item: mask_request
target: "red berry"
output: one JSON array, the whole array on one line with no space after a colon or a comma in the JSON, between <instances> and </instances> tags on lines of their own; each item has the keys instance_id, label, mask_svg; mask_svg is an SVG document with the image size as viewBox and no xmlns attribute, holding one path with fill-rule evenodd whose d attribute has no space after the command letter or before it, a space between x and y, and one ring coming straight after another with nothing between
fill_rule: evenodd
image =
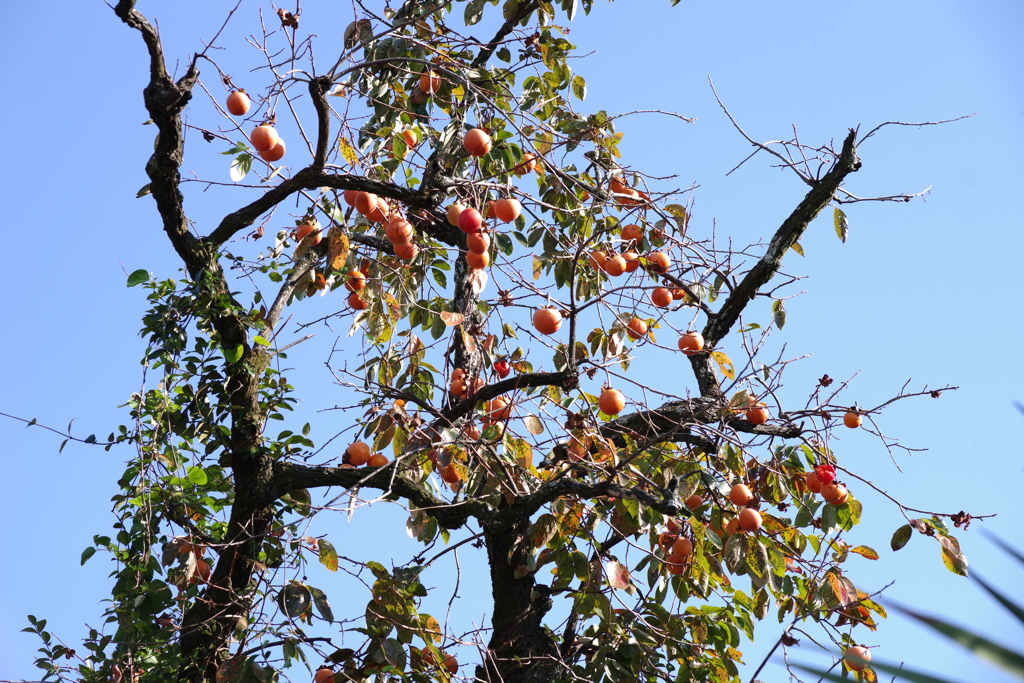
<instances>
[{"instance_id":1,"label":"red berry","mask_svg":"<svg viewBox=\"0 0 1024 683\"><path fill-rule=\"evenodd\" d=\"M827 464L816 466L815 472L819 481L820 481L823 486L831 483L835 480L836 474L835 468L831 465Z\"/></svg>"}]
</instances>

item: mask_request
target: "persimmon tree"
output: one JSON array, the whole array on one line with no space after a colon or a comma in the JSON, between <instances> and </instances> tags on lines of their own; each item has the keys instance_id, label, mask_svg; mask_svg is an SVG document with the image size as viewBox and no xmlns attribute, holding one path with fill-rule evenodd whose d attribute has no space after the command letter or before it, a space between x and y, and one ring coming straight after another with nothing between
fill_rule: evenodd
<instances>
[{"instance_id":1,"label":"persimmon tree","mask_svg":"<svg viewBox=\"0 0 1024 683\"><path fill-rule=\"evenodd\" d=\"M777 647L794 646L793 628L814 628L844 651L885 612L844 571L850 553L877 560L875 551L843 540L863 514L857 488L868 487L830 446L833 429L871 429L890 447L875 420L892 401L939 391L900 392L878 407L854 407L826 375L806 398L781 388L788 360L762 357L766 335L783 326L792 277L779 270L814 218L829 208L841 239L848 229L841 205L866 200L844 186L861 167L861 145L878 131L848 130L836 144L750 143L791 170L808 191L765 244L734 251L711 239L710 221L691 217L693 192L650 179L621 152L615 113L583 113L587 82L570 65L575 50L560 23L591 11L591 0L406 3L358 11L326 62L298 13L266 12L263 35L249 37L252 65L243 98L217 63L216 40L231 32L233 9L214 41L171 74L158 31L131 0L119 0L113 11L142 41L150 64L143 104L158 133L144 189L185 274L174 280L137 270L127 284L147 290L145 387L127 401L131 419L105 443L135 448L115 498L116 530L84 552L111 552L117 567L105 625L74 655L32 619L45 644L38 663L53 678L91 680L269 681L329 664L317 682L382 678L446 681L453 675L507 683L552 681L737 680L740 638L766 617L784 625ZM318 502L347 494L355 525L364 499L383 500L408 510L408 531L432 553L473 543L487 556L493 599L489 623L465 635L426 611L428 555L352 560L340 541L317 533L317 522L338 510ZM289 424L298 394L285 375L292 347L331 325L351 326L324 360L339 391L318 423ZM947 565L962 573L967 566L944 520L963 526L969 514L922 513L892 501L909 520L892 545L903 545L914 529L940 539ZM182 175L185 141L227 149L223 179ZM361 577L366 594L339 594L298 576L310 560ZM187 206L190 183L236 206L199 235ZM631 362L650 353L674 368L661 385L646 387L626 374ZM195 96L211 98L219 118L182 117ZM474 663L445 660L456 639L481 653ZM340 631L356 634L357 646L337 647ZM871 199L909 202L909 194ZM276 129L296 131L282 143Z\"/></svg>"}]
</instances>

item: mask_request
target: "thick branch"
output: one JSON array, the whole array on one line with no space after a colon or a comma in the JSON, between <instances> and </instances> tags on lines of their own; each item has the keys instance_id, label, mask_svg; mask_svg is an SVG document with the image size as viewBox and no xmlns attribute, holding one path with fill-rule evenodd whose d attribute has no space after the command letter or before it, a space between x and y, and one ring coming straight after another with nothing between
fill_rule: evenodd
<instances>
[{"instance_id":1,"label":"thick branch","mask_svg":"<svg viewBox=\"0 0 1024 683\"><path fill-rule=\"evenodd\" d=\"M842 151L830 170L814 186L775 233L764 256L746 275L729 295L717 313L710 317L702 332L707 346L713 347L727 335L748 303L755 297L759 289L773 278L780 267L783 256L797 242L809 225L834 198L841 184L849 174L859 170L861 162L856 153L856 131L851 129L843 144ZM690 357L702 396L718 396L720 392L711 357L705 352Z\"/></svg>"},{"instance_id":2,"label":"thick branch","mask_svg":"<svg viewBox=\"0 0 1024 683\"><path fill-rule=\"evenodd\" d=\"M481 401L487 401L515 390L534 387L555 386L562 386L576 381L575 375L567 372L552 373L548 372L537 372L518 375L483 387L472 395L452 405L442 412L430 427L437 429L449 427L461 418L471 413Z\"/></svg>"},{"instance_id":3,"label":"thick branch","mask_svg":"<svg viewBox=\"0 0 1024 683\"><path fill-rule=\"evenodd\" d=\"M478 68L486 64L498 46L514 29L517 24L536 10L540 4L538 0L530 0L521 5L512 17L509 18L498 30L493 38L482 48L480 52L471 64L471 68Z\"/></svg>"},{"instance_id":4,"label":"thick branch","mask_svg":"<svg viewBox=\"0 0 1024 683\"><path fill-rule=\"evenodd\" d=\"M275 500L292 490L337 486L347 489L370 488L392 493L408 500L416 507L423 510L435 518L442 527L452 530L461 527L472 517L488 523L494 516L494 510L487 504L473 500L459 505L454 505L434 496L427 485L409 481L395 472L396 462L379 468L358 468L312 467L291 463L279 462L274 465L273 484L269 493Z\"/></svg>"},{"instance_id":5,"label":"thick branch","mask_svg":"<svg viewBox=\"0 0 1024 683\"><path fill-rule=\"evenodd\" d=\"M379 196L394 199L412 208L432 210L442 199L433 192L414 190L356 175L328 173L321 169L312 166L301 170L293 177L285 180L265 193L260 198L224 217L217 228L202 241L214 249L229 240L237 233L246 229L254 223L258 217L295 193L305 190L326 187L341 190L356 190L370 192ZM435 238L451 246L457 246L459 232L455 227L440 221L431 221L425 229Z\"/></svg>"}]
</instances>

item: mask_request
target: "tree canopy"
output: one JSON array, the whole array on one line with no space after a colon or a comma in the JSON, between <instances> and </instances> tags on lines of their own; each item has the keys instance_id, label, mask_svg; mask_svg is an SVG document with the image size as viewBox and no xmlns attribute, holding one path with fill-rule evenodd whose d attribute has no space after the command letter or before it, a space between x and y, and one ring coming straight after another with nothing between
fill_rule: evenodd
<instances>
[{"instance_id":1,"label":"tree canopy","mask_svg":"<svg viewBox=\"0 0 1024 683\"><path fill-rule=\"evenodd\" d=\"M844 652L886 612L845 570L850 554L877 560L876 551L843 538L865 513L856 489L867 486L832 448L833 430L876 428L875 420L892 402L954 388L905 389L879 406L853 406L827 374L805 398L782 388L789 360L760 353L768 335L783 326L796 277L781 268L813 220L827 210L839 240L847 239L846 205L867 201L911 201L915 194L860 197L845 185L861 168L861 145L885 126L843 131L835 141L758 143L721 107L760 158L766 155L808 189L767 243L738 248L693 214L696 189L648 175L621 151L617 119L628 112L586 111L587 85L564 23L593 9L589 0L425 3L366 9L334 39L342 50L325 58L317 38L340 27L311 27L283 8L263 18L264 34L249 37L254 68L245 86L218 66L217 41L232 30L232 9L217 36L173 71L156 26L131 0L120 0L114 14L143 39L150 69L143 100L157 134L140 197L152 197L166 238L184 266L181 278L136 270L127 283L147 292L145 387L126 402L130 418L104 442L136 449L119 483L116 529L82 554L111 553L118 565L105 623L74 657L32 618L45 643L39 664L50 676L86 680L266 682L320 667L315 683L380 678L448 681L452 675L489 681L737 680L741 638L767 617L786 625L776 647L793 647L792 627L812 625ZM486 554L493 603L486 623L467 630L425 610L432 561L467 544ZM411 557L352 558L341 539L316 532L319 516L348 514L357 525L368 500L401 506L423 551ZM316 329L348 328L322 363L340 392L318 422L293 425L289 416L302 396L288 380L289 353ZM889 542L897 550L916 532L938 539L948 569L966 575L966 562L950 529L968 525L970 514L915 511L893 500L908 519ZM230 181L182 175L185 144L220 146ZM198 221L189 209L187 184L224 195L232 211ZM338 594L305 574L312 563L357 577L363 594ZM648 387L629 377L630 364L646 355L664 362L663 383ZM204 122L184 115L194 96L211 97L221 116ZM751 305L771 308L771 326L743 321ZM841 665L861 680L876 680L855 656ZM476 648L477 660L458 662L448 652L458 646Z\"/></svg>"}]
</instances>

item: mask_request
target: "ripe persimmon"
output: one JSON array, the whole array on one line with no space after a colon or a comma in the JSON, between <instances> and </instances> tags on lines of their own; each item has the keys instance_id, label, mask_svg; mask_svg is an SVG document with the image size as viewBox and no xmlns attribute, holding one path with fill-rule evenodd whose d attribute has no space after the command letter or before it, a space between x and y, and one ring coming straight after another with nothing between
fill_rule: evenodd
<instances>
[{"instance_id":1,"label":"ripe persimmon","mask_svg":"<svg viewBox=\"0 0 1024 683\"><path fill-rule=\"evenodd\" d=\"M279 136L275 129L270 124L262 124L254 129L250 136L250 140L254 148L260 152L271 150L279 142Z\"/></svg>"},{"instance_id":2,"label":"ripe persimmon","mask_svg":"<svg viewBox=\"0 0 1024 683\"><path fill-rule=\"evenodd\" d=\"M687 558L692 554L693 546L692 541L686 537L680 536L673 544L671 549L670 558L683 559Z\"/></svg>"},{"instance_id":3,"label":"ripe persimmon","mask_svg":"<svg viewBox=\"0 0 1024 683\"><path fill-rule=\"evenodd\" d=\"M462 478L461 474L455 463L450 463L441 469L441 478L445 483L452 484L458 483Z\"/></svg>"},{"instance_id":4,"label":"ripe persimmon","mask_svg":"<svg viewBox=\"0 0 1024 683\"><path fill-rule=\"evenodd\" d=\"M490 263L490 255L486 251L482 253L476 253L472 251L468 251L466 254L467 263L471 269L482 269L487 267Z\"/></svg>"},{"instance_id":5,"label":"ripe persimmon","mask_svg":"<svg viewBox=\"0 0 1024 683\"><path fill-rule=\"evenodd\" d=\"M820 493L823 485L814 471L810 471L805 476L805 482L807 485L809 490L814 493Z\"/></svg>"},{"instance_id":6,"label":"ripe persimmon","mask_svg":"<svg viewBox=\"0 0 1024 683\"><path fill-rule=\"evenodd\" d=\"M856 428L861 426L862 422L862 418L859 412L852 409L845 414L843 420L846 427L851 428Z\"/></svg>"},{"instance_id":7,"label":"ripe persimmon","mask_svg":"<svg viewBox=\"0 0 1024 683\"><path fill-rule=\"evenodd\" d=\"M322 239L321 228L319 222L314 219L310 220L308 219L297 227L295 236L297 241L301 241L307 237L313 234L313 243L316 244Z\"/></svg>"},{"instance_id":8,"label":"ripe persimmon","mask_svg":"<svg viewBox=\"0 0 1024 683\"><path fill-rule=\"evenodd\" d=\"M394 245L395 255L400 259L407 261L411 261L418 255L419 249L414 243L408 243L404 244L398 244Z\"/></svg>"},{"instance_id":9,"label":"ripe persimmon","mask_svg":"<svg viewBox=\"0 0 1024 683\"><path fill-rule=\"evenodd\" d=\"M492 141L488 133L479 128L475 128L466 133L464 140L464 147L471 156L477 157L481 157L489 153L492 145Z\"/></svg>"},{"instance_id":10,"label":"ripe persimmon","mask_svg":"<svg viewBox=\"0 0 1024 683\"><path fill-rule=\"evenodd\" d=\"M849 669L856 671L860 671L867 667L872 658L869 650L862 646L857 645L849 647L844 654L844 659Z\"/></svg>"},{"instance_id":11,"label":"ripe persimmon","mask_svg":"<svg viewBox=\"0 0 1024 683\"><path fill-rule=\"evenodd\" d=\"M389 221L386 228L385 233L387 239L395 245L408 243L411 239L413 234L413 227L410 222L399 216Z\"/></svg>"},{"instance_id":12,"label":"ripe persimmon","mask_svg":"<svg viewBox=\"0 0 1024 683\"><path fill-rule=\"evenodd\" d=\"M486 219L492 220L497 218L496 208L497 200L488 200L486 203L486 210L484 213Z\"/></svg>"},{"instance_id":13,"label":"ripe persimmon","mask_svg":"<svg viewBox=\"0 0 1024 683\"><path fill-rule=\"evenodd\" d=\"M684 300L687 296L686 292L681 288L675 288L671 290L672 292L672 296L673 300Z\"/></svg>"},{"instance_id":14,"label":"ripe persimmon","mask_svg":"<svg viewBox=\"0 0 1024 683\"><path fill-rule=\"evenodd\" d=\"M226 102L226 107L231 114L235 116L244 116L249 110L251 102L249 96L245 93L244 88L230 93Z\"/></svg>"},{"instance_id":15,"label":"ripe persimmon","mask_svg":"<svg viewBox=\"0 0 1024 683\"><path fill-rule=\"evenodd\" d=\"M542 308L534 312L533 319L533 323L536 330L542 334L549 335L556 333L559 329L562 323L562 315L557 309L551 308Z\"/></svg>"},{"instance_id":16,"label":"ripe persimmon","mask_svg":"<svg viewBox=\"0 0 1024 683\"><path fill-rule=\"evenodd\" d=\"M365 310L369 305L369 303L361 298L357 292L352 292L347 299L347 303L352 310L360 311Z\"/></svg>"},{"instance_id":17,"label":"ripe persimmon","mask_svg":"<svg viewBox=\"0 0 1024 683\"><path fill-rule=\"evenodd\" d=\"M736 534L742 530L738 517L732 517L726 525L725 532L730 535Z\"/></svg>"},{"instance_id":18,"label":"ripe persimmon","mask_svg":"<svg viewBox=\"0 0 1024 683\"><path fill-rule=\"evenodd\" d=\"M609 256L603 251L599 250L595 250L590 253L589 260L591 267L597 270L604 270L604 266Z\"/></svg>"},{"instance_id":19,"label":"ripe persimmon","mask_svg":"<svg viewBox=\"0 0 1024 683\"><path fill-rule=\"evenodd\" d=\"M513 171L517 176L523 176L535 170L537 165L536 159L536 155L527 152L523 154L523 162L514 168Z\"/></svg>"},{"instance_id":20,"label":"ripe persimmon","mask_svg":"<svg viewBox=\"0 0 1024 683\"><path fill-rule=\"evenodd\" d=\"M671 292L667 288L659 287L651 291L650 298L653 304L657 307L662 308L666 308L672 303L673 299Z\"/></svg>"},{"instance_id":21,"label":"ripe persimmon","mask_svg":"<svg viewBox=\"0 0 1024 683\"><path fill-rule=\"evenodd\" d=\"M744 530L750 532L754 532L761 528L763 522L761 515L757 510L750 508L744 508L740 513L738 517L740 527Z\"/></svg>"},{"instance_id":22,"label":"ripe persimmon","mask_svg":"<svg viewBox=\"0 0 1024 683\"><path fill-rule=\"evenodd\" d=\"M685 565L676 561L675 562L671 556L666 558L665 565L669 573L673 575L680 575L684 573L686 569Z\"/></svg>"},{"instance_id":23,"label":"ripe persimmon","mask_svg":"<svg viewBox=\"0 0 1024 683\"><path fill-rule=\"evenodd\" d=\"M505 198L498 200L495 204L495 212L498 219L505 223L510 223L515 221L520 215L522 210L522 206L520 202L514 198Z\"/></svg>"},{"instance_id":24,"label":"ripe persimmon","mask_svg":"<svg viewBox=\"0 0 1024 683\"><path fill-rule=\"evenodd\" d=\"M366 283L366 276L360 271L356 269L353 269L348 272L348 279L345 286L348 291L353 292L358 292L364 290Z\"/></svg>"},{"instance_id":25,"label":"ripe persimmon","mask_svg":"<svg viewBox=\"0 0 1024 683\"><path fill-rule=\"evenodd\" d=\"M511 367L507 360L499 360L494 363L492 367L498 377L503 379L509 375L511 371Z\"/></svg>"},{"instance_id":26,"label":"ripe persimmon","mask_svg":"<svg viewBox=\"0 0 1024 683\"><path fill-rule=\"evenodd\" d=\"M628 224L621 229L621 238L627 242L634 241L638 242L642 240L644 233L640 225L633 224Z\"/></svg>"},{"instance_id":27,"label":"ripe persimmon","mask_svg":"<svg viewBox=\"0 0 1024 683\"><path fill-rule=\"evenodd\" d=\"M350 464L358 467L367 463L371 456L371 451L369 447L365 442L357 441L350 445L346 452L348 455Z\"/></svg>"},{"instance_id":28,"label":"ripe persimmon","mask_svg":"<svg viewBox=\"0 0 1024 683\"><path fill-rule=\"evenodd\" d=\"M770 419L770 414L767 406L763 403L757 403L748 408L745 414L746 420L755 425L760 425L765 423Z\"/></svg>"},{"instance_id":29,"label":"ripe persimmon","mask_svg":"<svg viewBox=\"0 0 1024 683\"><path fill-rule=\"evenodd\" d=\"M486 254L489 250L491 240L488 234L482 231L467 235L467 247L470 252L478 254Z\"/></svg>"},{"instance_id":30,"label":"ripe persimmon","mask_svg":"<svg viewBox=\"0 0 1024 683\"><path fill-rule=\"evenodd\" d=\"M733 486L729 494L729 498L732 503L738 506L746 506L753 498L753 494L747 485L741 483Z\"/></svg>"},{"instance_id":31,"label":"ripe persimmon","mask_svg":"<svg viewBox=\"0 0 1024 683\"><path fill-rule=\"evenodd\" d=\"M698 494L694 494L687 498L684 504L691 510L693 510L700 507L704 503L703 497Z\"/></svg>"},{"instance_id":32,"label":"ripe persimmon","mask_svg":"<svg viewBox=\"0 0 1024 683\"><path fill-rule=\"evenodd\" d=\"M357 190L353 190L349 189L344 191L343 194L344 201L350 206L355 206L356 197L360 192Z\"/></svg>"},{"instance_id":33,"label":"ripe persimmon","mask_svg":"<svg viewBox=\"0 0 1024 683\"><path fill-rule=\"evenodd\" d=\"M388 458L381 453L374 453L367 461L366 465L370 467L380 467L388 464L389 461Z\"/></svg>"},{"instance_id":34,"label":"ripe persimmon","mask_svg":"<svg viewBox=\"0 0 1024 683\"><path fill-rule=\"evenodd\" d=\"M212 574L210 564L203 559L199 558L196 561L195 573L192 578L193 582L200 582L204 583L208 582Z\"/></svg>"},{"instance_id":35,"label":"ripe persimmon","mask_svg":"<svg viewBox=\"0 0 1024 683\"><path fill-rule=\"evenodd\" d=\"M324 665L317 670L314 677L314 683L335 683L335 673L333 669Z\"/></svg>"},{"instance_id":36,"label":"ripe persimmon","mask_svg":"<svg viewBox=\"0 0 1024 683\"><path fill-rule=\"evenodd\" d=\"M461 231L469 234L477 232L480 230L483 224L483 217L477 209L473 208L465 208L459 215L457 224Z\"/></svg>"},{"instance_id":37,"label":"ripe persimmon","mask_svg":"<svg viewBox=\"0 0 1024 683\"><path fill-rule=\"evenodd\" d=\"M366 217L369 221L377 223L387 223L391 218L391 208L386 201L378 197L375 206L366 214Z\"/></svg>"},{"instance_id":38,"label":"ripe persimmon","mask_svg":"<svg viewBox=\"0 0 1024 683\"><path fill-rule=\"evenodd\" d=\"M314 678L314 683L335 683L334 678L335 673L334 670L326 666L321 666L316 672Z\"/></svg>"},{"instance_id":39,"label":"ripe persimmon","mask_svg":"<svg viewBox=\"0 0 1024 683\"><path fill-rule=\"evenodd\" d=\"M459 223L459 216L467 207L461 203L457 202L450 205L447 209L446 214L448 222L452 225L458 227Z\"/></svg>"},{"instance_id":40,"label":"ripe persimmon","mask_svg":"<svg viewBox=\"0 0 1024 683\"><path fill-rule=\"evenodd\" d=\"M357 212L365 216L372 212L378 203L378 197L374 194L369 192L359 191L355 196L353 205Z\"/></svg>"},{"instance_id":41,"label":"ripe persimmon","mask_svg":"<svg viewBox=\"0 0 1024 683\"><path fill-rule=\"evenodd\" d=\"M652 252L647 256L648 268L653 272L661 274L667 272L671 264L671 260L669 256L663 252Z\"/></svg>"},{"instance_id":42,"label":"ripe persimmon","mask_svg":"<svg viewBox=\"0 0 1024 683\"><path fill-rule=\"evenodd\" d=\"M621 391L611 388L605 388L600 395L598 403L600 410L607 415L617 415L625 408L625 398Z\"/></svg>"},{"instance_id":43,"label":"ripe persimmon","mask_svg":"<svg viewBox=\"0 0 1024 683\"><path fill-rule=\"evenodd\" d=\"M626 328L627 335L633 340L637 340L647 334L648 328L647 323L641 319L634 316L629 322Z\"/></svg>"},{"instance_id":44,"label":"ripe persimmon","mask_svg":"<svg viewBox=\"0 0 1024 683\"><path fill-rule=\"evenodd\" d=\"M680 336L678 343L678 347L685 355L694 355L702 351L704 344L703 336L698 332L694 331L690 331Z\"/></svg>"},{"instance_id":45,"label":"ripe persimmon","mask_svg":"<svg viewBox=\"0 0 1024 683\"><path fill-rule=\"evenodd\" d=\"M615 276L622 275L626 269L626 262L623 256L616 254L606 259L603 265L603 269L608 275Z\"/></svg>"},{"instance_id":46,"label":"ripe persimmon","mask_svg":"<svg viewBox=\"0 0 1024 683\"><path fill-rule=\"evenodd\" d=\"M848 492L845 486L837 482L831 482L822 486L820 492L823 498L829 503L836 506L846 503L848 496Z\"/></svg>"},{"instance_id":47,"label":"ripe persimmon","mask_svg":"<svg viewBox=\"0 0 1024 683\"><path fill-rule=\"evenodd\" d=\"M512 409L511 403L504 396L499 396L489 401L487 405L487 411L488 417L492 420L506 420L510 418Z\"/></svg>"},{"instance_id":48,"label":"ripe persimmon","mask_svg":"<svg viewBox=\"0 0 1024 683\"><path fill-rule=\"evenodd\" d=\"M437 73L433 71L427 71L422 74L419 79L419 88L425 93L432 95L436 93L440 89L442 81L441 76Z\"/></svg>"},{"instance_id":49,"label":"ripe persimmon","mask_svg":"<svg viewBox=\"0 0 1024 683\"><path fill-rule=\"evenodd\" d=\"M640 265L639 254L630 250L621 255L625 262L625 272L632 273L636 271Z\"/></svg>"},{"instance_id":50,"label":"ripe persimmon","mask_svg":"<svg viewBox=\"0 0 1024 683\"><path fill-rule=\"evenodd\" d=\"M278 140L275 146L268 150L258 152L261 158L268 162L275 162L280 160L286 154L286 146L283 140L279 139Z\"/></svg>"}]
</instances>

